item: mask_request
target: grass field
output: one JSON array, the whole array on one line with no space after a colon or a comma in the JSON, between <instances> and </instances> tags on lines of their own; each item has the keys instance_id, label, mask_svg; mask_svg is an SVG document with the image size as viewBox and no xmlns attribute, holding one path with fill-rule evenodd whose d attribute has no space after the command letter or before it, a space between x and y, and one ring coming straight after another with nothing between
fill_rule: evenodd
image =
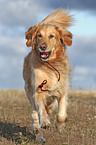
<instances>
[{"instance_id":1,"label":"grass field","mask_svg":"<svg viewBox=\"0 0 96 145\"><path fill-rule=\"evenodd\" d=\"M95 145L96 143L96 91L81 91L77 90L79 91L70 91L68 97L69 95L69 103L68 116L68 120L66 123L65 131L60 134L57 132L54 125L56 117L56 111L50 116L52 125L49 130L44 130L44 136L47 140L48 141L44 144L47 145ZM32 123L30 115L31 111L31 107L29 102L25 94L24 90L0 90L0 145L20 145L18 144L27 145L35 145L39 144L34 140L34 135L31 133Z\"/></svg>"}]
</instances>

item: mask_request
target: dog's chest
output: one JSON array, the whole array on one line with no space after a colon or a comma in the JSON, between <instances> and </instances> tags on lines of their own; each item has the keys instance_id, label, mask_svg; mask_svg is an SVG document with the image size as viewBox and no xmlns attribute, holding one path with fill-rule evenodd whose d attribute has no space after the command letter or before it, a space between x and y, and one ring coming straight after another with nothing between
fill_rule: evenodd
<instances>
[{"instance_id":1,"label":"dog's chest","mask_svg":"<svg viewBox=\"0 0 96 145\"><path fill-rule=\"evenodd\" d=\"M35 90L37 90L39 85L42 84L42 83L45 79L47 82L43 87L43 89L49 89L53 90L57 87L58 83L58 79L56 73L52 70L45 69L41 68L36 69L38 68L34 69L32 69L32 78L31 76L32 80L32 86L35 86Z\"/></svg>"}]
</instances>

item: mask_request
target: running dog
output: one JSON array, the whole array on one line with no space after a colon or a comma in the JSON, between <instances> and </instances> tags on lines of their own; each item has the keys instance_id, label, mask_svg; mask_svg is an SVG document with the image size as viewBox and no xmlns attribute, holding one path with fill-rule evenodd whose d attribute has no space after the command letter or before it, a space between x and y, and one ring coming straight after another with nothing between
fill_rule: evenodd
<instances>
[{"instance_id":1,"label":"running dog","mask_svg":"<svg viewBox=\"0 0 96 145\"><path fill-rule=\"evenodd\" d=\"M59 9L54 12L48 16L42 21L38 24L34 26L31 26L25 34L26 36L27 41L26 45L32 48L31 52L25 57L24 64L23 75L25 82L25 90L28 98L31 104L32 112L31 114L33 127L32 127L34 134L36 134L40 132L41 128L47 128L51 125L50 124L49 114L54 107L58 104L58 112L56 122L56 127L60 132L63 128L67 117L67 108L68 104L67 99L67 94L69 86L70 70L70 64L68 60L68 58L66 54L66 46L71 46L72 44L72 33L65 29L67 28L73 24L73 20L72 16L69 15L68 10L63 11L63 9Z\"/></svg>"}]
</instances>

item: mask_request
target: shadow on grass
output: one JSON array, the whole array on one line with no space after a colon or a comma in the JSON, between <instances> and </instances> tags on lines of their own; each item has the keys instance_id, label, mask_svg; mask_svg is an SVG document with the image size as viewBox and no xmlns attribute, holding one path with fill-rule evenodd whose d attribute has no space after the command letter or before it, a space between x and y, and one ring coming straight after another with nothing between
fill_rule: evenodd
<instances>
[{"instance_id":1,"label":"shadow on grass","mask_svg":"<svg viewBox=\"0 0 96 145\"><path fill-rule=\"evenodd\" d=\"M18 125L5 122L6 123L0 122L0 136L3 137L12 142L22 144L20 143L28 142L34 140L35 140L35 137L30 131L29 132L27 127L21 127Z\"/></svg>"}]
</instances>

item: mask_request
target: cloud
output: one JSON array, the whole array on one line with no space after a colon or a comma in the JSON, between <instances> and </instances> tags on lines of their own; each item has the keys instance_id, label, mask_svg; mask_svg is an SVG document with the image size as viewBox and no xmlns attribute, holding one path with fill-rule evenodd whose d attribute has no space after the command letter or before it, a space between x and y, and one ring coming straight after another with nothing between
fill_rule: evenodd
<instances>
[{"instance_id":1,"label":"cloud","mask_svg":"<svg viewBox=\"0 0 96 145\"><path fill-rule=\"evenodd\" d=\"M30 26L30 24L34 25L38 23L38 19L40 16L40 14L45 14L47 15L56 9L60 8L58 7L67 8L69 6L70 9L78 10L82 10L84 11L86 10L92 12L96 12L96 1L94 0L79 0L81 1L74 0L71 2L70 0L66 1L62 0L58 1L52 0L45 1L41 0L34 0L36 1L30 0L7 0L1 0L0 3L0 11L1 15L0 16L0 20L2 24L2 25L17 26ZM41 19L40 20L41 22Z\"/></svg>"},{"instance_id":2,"label":"cloud","mask_svg":"<svg viewBox=\"0 0 96 145\"><path fill-rule=\"evenodd\" d=\"M93 68L86 66L87 67L81 66L76 66L73 71L72 76L72 81L71 79L72 84L72 88L75 89L87 89L91 90L91 89L95 90L96 88L96 68L93 67Z\"/></svg>"},{"instance_id":3,"label":"cloud","mask_svg":"<svg viewBox=\"0 0 96 145\"><path fill-rule=\"evenodd\" d=\"M7 26L0 24L0 37L7 37L5 36L10 37L20 37L21 35L21 37L25 35L26 29L26 28L22 26L21 26L16 27L18 26L14 27L16 26L12 27L11 25L9 26L5 25Z\"/></svg>"},{"instance_id":4,"label":"cloud","mask_svg":"<svg viewBox=\"0 0 96 145\"><path fill-rule=\"evenodd\" d=\"M95 67L96 57L96 44L95 46L96 35L90 36L77 36L75 35L73 40L73 44L71 48L68 48L68 53L71 58L71 60L72 64L80 66L80 65L83 66L88 66Z\"/></svg>"},{"instance_id":5,"label":"cloud","mask_svg":"<svg viewBox=\"0 0 96 145\"><path fill-rule=\"evenodd\" d=\"M23 64L24 56L25 56L27 52L27 48L25 46L25 42L24 38L20 36L21 37L17 37L9 36L11 37L6 36L4 37L0 37L0 66L0 88L6 89L9 88L16 88L18 89L23 88L23 76L22 78Z\"/></svg>"},{"instance_id":6,"label":"cloud","mask_svg":"<svg viewBox=\"0 0 96 145\"><path fill-rule=\"evenodd\" d=\"M78 66L74 67L73 73L75 74L73 74L74 76L73 80L75 77L75 80L84 80L89 77L90 80L90 78L93 79L95 78L96 80L96 69L94 66L93 68L86 66L87 67L81 66ZM77 76L78 79L76 79Z\"/></svg>"},{"instance_id":7,"label":"cloud","mask_svg":"<svg viewBox=\"0 0 96 145\"><path fill-rule=\"evenodd\" d=\"M0 15L0 19L2 24L11 26L18 25L16 26L20 25L22 26L27 25L28 22L29 24L32 23L32 19L31 21L32 15L34 15L34 19L36 22L36 13L32 14L35 9L35 4L34 6L29 4L29 1L25 1L21 0L21 1L16 0L18 1L13 0L9 0L9 1L4 0L0 5L0 11L1 11L0 13L2 13L2 15Z\"/></svg>"},{"instance_id":8,"label":"cloud","mask_svg":"<svg viewBox=\"0 0 96 145\"><path fill-rule=\"evenodd\" d=\"M85 12L85 10L92 11L96 11L96 1L94 0L89 1L91 0L79 0L81 1L74 0L70 1L70 0L65 1L63 0L59 1L49 0L48 2L47 0L46 6L56 9L59 7L64 7L65 8L69 6L70 9L80 10L84 10Z\"/></svg>"},{"instance_id":9,"label":"cloud","mask_svg":"<svg viewBox=\"0 0 96 145\"><path fill-rule=\"evenodd\" d=\"M0 54L0 86L1 90L3 87L3 89L14 88L23 88L22 72L23 66L23 57L21 56L18 57L18 55L13 56L15 57L11 56L1 56Z\"/></svg>"},{"instance_id":10,"label":"cloud","mask_svg":"<svg viewBox=\"0 0 96 145\"><path fill-rule=\"evenodd\" d=\"M38 21L38 14L43 13L47 11L48 11L48 9L46 10L41 3L43 4L43 2L40 3L39 4L37 0L33 1L29 0L25 1L26 0L19 0L21 1L17 0L16 1L14 0L5 1L7 0L1 0L0 5L0 13L3 15L0 15L0 18L2 25L17 26L30 26L30 24L35 25Z\"/></svg>"},{"instance_id":11,"label":"cloud","mask_svg":"<svg viewBox=\"0 0 96 145\"><path fill-rule=\"evenodd\" d=\"M68 46L67 51L67 52L70 59L72 70L72 88L79 89L77 88L86 89L95 89L96 87L96 44L95 46L96 35L90 36L76 36L75 34L74 39L73 46L69 48Z\"/></svg>"},{"instance_id":12,"label":"cloud","mask_svg":"<svg viewBox=\"0 0 96 145\"><path fill-rule=\"evenodd\" d=\"M0 54L0 89L7 89L9 88L16 89L20 88L18 89L22 88L21 89L24 87L23 82L23 74L22 76L23 68L23 64L24 56L16 55L13 57L12 55L10 56L2 56L2 58Z\"/></svg>"},{"instance_id":13,"label":"cloud","mask_svg":"<svg viewBox=\"0 0 96 145\"><path fill-rule=\"evenodd\" d=\"M2 48L2 50L0 50L0 54L2 54L3 56L3 54L8 56L11 55L11 56L14 55L20 54L24 54L25 50L25 45L24 41L25 43L24 38L20 37L17 38L13 37L14 38L10 37L3 37L1 38L0 39L1 43L0 44L0 48Z\"/></svg>"}]
</instances>

